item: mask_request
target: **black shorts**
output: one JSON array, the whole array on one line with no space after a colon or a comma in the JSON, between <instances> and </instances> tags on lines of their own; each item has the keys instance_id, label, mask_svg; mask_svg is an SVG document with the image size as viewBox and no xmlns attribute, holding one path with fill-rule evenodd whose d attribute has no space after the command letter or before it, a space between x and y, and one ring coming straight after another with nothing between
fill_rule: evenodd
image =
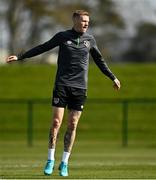
<instances>
[{"instance_id":1,"label":"black shorts","mask_svg":"<svg viewBox=\"0 0 156 180\"><path fill-rule=\"evenodd\" d=\"M73 87L63 86L57 85L56 87L55 85L53 92L52 105L58 107L64 107L64 109L67 105L68 109L78 110L76 111L82 111L83 109L84 104L87 96L86 95L86 89L82 89Z\"/></svg>"}]
</instances>

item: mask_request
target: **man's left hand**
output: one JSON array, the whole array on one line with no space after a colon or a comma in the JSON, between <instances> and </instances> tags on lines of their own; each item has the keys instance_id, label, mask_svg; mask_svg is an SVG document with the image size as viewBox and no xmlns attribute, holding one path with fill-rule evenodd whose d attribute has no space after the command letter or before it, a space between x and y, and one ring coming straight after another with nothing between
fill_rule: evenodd
<instances>
[{"instance_id":1,"label":"man's left hand","mask_svg":"<svg viewBox=\"0 0 156 180\"><path fill-rule=\"evenodd\" d=\"M117 78L115 79L114 80L114 86L113 84L114 89L119 90L121 86L120 82Z\"/></svg>"}]
</instances>

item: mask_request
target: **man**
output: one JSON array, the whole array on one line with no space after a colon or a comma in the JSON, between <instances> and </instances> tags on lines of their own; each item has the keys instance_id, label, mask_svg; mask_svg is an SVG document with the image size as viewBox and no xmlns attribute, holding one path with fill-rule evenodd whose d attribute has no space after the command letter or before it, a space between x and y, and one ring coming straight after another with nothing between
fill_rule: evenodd
<instances>
[{"instance_id":1,"label":"man","mask_svg":"<svg viewBox=\"0 0 156 180\"><path fill-rule=\"evenodd\" d=\"M68 161L73 145L75 138L77 125L81 115L86 98L87 82L88 74L89 56L89 52L100 70L114 82L114 88L118 90L120 89L120 82L113 74L108 67L101 55L96 45L94 37L86 32L88 28L89 22L89 15L87 11L81 10L76 10L73 14L73 28L69 30L57 33L53 38L46 42L34 48L19 56L12 55L7 58L7 62L25 59L35 56L59 46L58 61L57 63L58 67L56 75L55 85L54 86L52 103L53 107L53 116L49 136L49 140L48 159L44 170L44 174L48 175L52 174L54 166L55 160L54 156L55 152L57 136L61 125L64 114L65 107L67 106L69 110L68 113L68 123L67 130L64 137L64 150L61 163L59 167L61 177L62 176L68 176Z\"/></svg>"}]
</instances>

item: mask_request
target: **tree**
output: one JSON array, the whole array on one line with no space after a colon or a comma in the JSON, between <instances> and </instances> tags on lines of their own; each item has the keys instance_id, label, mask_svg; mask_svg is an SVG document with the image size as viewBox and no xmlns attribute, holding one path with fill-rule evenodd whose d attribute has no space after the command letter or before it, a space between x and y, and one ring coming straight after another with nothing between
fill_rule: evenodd
<instances>
[{"instance_id":1,"label":"tree","mask_svg":"<svg viewBox=\"0 0 156 180\"><path fill-rule=\"evenodd\" d=\"M132 40L130 48L122 57L128 61L143 62L156 62L156 25L149 23L143 23L145 24L140 24L138 27L137 33L135 37Z\"/></svg>"},{"instance_id":2,"label":"tree","mask_svg":"<svg viewBox=\"0 0 156 180\"><path fill-rule=\"evenodd\" d=\"M124 22L120 15L118 13L115 8L115 5L113 1L109 0L98 0L97 5L97 6L92 9L93 11L92 10L93 17L92 15L93 24L97 26L98 25L103 26L105 27L109 25L110 27L110 25L116 27L120 27L118 28L124 27Z\"/></svg>"},{"instance_id":3,"label":"tree","mask_svg":"<svg viewBox=\"0 0 156 180\"><path fill-rule=\"evenodd\" d=\"M7 30L8 38L7 40L9 53L16 53L20 51L22 49L26 49L30 48L41 41L41 37L44 31L48 31L50 29L52 30L55 26L56 24L60 24L66 26L68 25L71 20L70 18L69 20L69 13L71 13L71 10L77 8L79 9L83 5L76 3L74 4L63 2L59 0L13 0L5 0L7 1L3 1L3 6L6 6L6 10L1 13L0 13L3 17L7 26Z\"/></svg>"},{"instance_id":4,"label":"tree","mask_svg":"<svg viewBox=\"0 0 156 180\"><path fill-rule=\"evenodd\" d=\"M104 55L105 58L113 61L111 57L113 56L114 52L114 47L113 45L119 40L119 36L118 31L119 30L124 28L124 21L117 11L116 8L116 3L115 5L114 1L108 0L98 0L97 3L96 7L93 7L92 12L92 23L91 21L92 28L96 37L99 47Z\"/></svg>"},{"instance_id":5,"label":"tree","mask_svg":"<svg viewBox=\"0 0 156 180\"><path fill-rule=\"evenodd\" d=\"M6 0L5 3L7 7L5 13L4 11L4 16L6 24L7 24L8 40L8 48L10 52L10 53L14 53L19 49L27 44L27 46L34 43L34 39L39 35L40 27L39 23L41 18L47 15L49 11L46 11L46 3L45 3L41 0L36 1L30 0L13 0L15 1L10 0Z\"/></svg>"},{"instance_id":6,"label":"tree","mask_svg":"<svg viewBox=\"0 0 156 180\"><path fill-rule=\"evenodd\" d=\"M97 0L96 2L93 0L88 1L80 0L72 0L74 1L66 0L7 0L0 0L6 8L2 13L4 19L7 26L7 34L8 34L6 42L8 42L8 47L9 53L18 53L22 49L28 49L37 44L42 42L46 40L52 36L53 32L56 32L56 27L61 26L61 30L67 27L70 28L71 26L71 18L72 12L76 9L85 9L89 11L91 15L91 29L101 29L102 34L95 33L96 36L101 44L107 41L113 40L115 36L115 32L112 32L112 28L119 27L123 26L123 21L114 9L114 3L110 0ZM45 35L42 41L43 34L49 34L49 37L45 38ZM1 8L0 13L1 15Z\"/></svg>"}]
</instances>

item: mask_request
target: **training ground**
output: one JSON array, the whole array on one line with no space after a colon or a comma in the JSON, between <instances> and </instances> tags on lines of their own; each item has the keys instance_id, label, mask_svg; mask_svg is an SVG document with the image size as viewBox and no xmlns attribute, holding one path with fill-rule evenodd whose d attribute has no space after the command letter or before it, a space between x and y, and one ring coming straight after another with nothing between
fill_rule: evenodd
<instances>
[{"instance_id":1,"label":"training ground","mask_svg":"<svg viewBox=\"0 0 156 180\"><path fill-rule=\"evenodd\" d=\"M128 64L122 65L109 65L121 81L122 89L118 92L114 91L112 87L112 83L109 79L105 78L95 65L90 65L89 78L89 82L88 99L100 99L100 101L92 101L92 103L87 102L77 130L77 135L69 165L69 179L156 179L156 104L154 99L156 98L156 84L155 80L156 74L156 65L152 64ZM0 67L0 151L0 179L64 179L58 175L58 166L61 160L63 145L63 136L66 126L66 120L65 118L60 132L56 151L56 163L53 175L49 176L43 175L43 171L47 158L48 134L51 115L51 108L50 103L40 104L34 104L31 116L33 122L32 126L28 127L28 121L30 114L28 114L29 106L25 103L5 103L1 100L20 99L43 99L51 97L53 82L54 82L56 67L45 65L32 65L26 64L22 65L15 64ZM139 103L136 102L128 104L128 119L127 146L123 146L123 120L123 104L119 103L112 104L110 103L103 103L102 99L131 99L142 98L154 100L149 104L145 102ZM31 128L33 130L30 137ZM30 145L30 138L32 141Z\"/></svg>"}]
</instances>

